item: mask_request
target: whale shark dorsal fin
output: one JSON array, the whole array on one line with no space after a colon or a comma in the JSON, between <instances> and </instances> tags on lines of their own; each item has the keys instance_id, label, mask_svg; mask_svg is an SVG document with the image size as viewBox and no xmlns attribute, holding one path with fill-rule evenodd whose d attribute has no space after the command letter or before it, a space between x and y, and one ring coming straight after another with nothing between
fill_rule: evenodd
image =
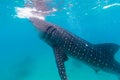
<instances>
[{"instance_id":1,"label":"whale shark dorsal fin","mask_svg":"<svg viewBox=\"0 0 120 80\"><path fill-rule=\"evenodd\" d=\"M120 49L120 45L112 43L105 43L101 44L98 44L94 46L98 48L97 49L101 51L101 52L106 54L107 55L115 56L113 55Z\"/></svg>"},{"instance_id":2,"label":"whale shark dorsal fin","mask_svg":"<svg viewBox=\"0 0 120 80\"><path fill-rule=\"evenodd\" d=\"M64 62L68 60L68 57L66 55L64 50L60 47L55 47L54 49L54 53L57 66L59 74L62 80L68 80L67 77L66 73L65 66Z\"/></svg>"}]
</instances>

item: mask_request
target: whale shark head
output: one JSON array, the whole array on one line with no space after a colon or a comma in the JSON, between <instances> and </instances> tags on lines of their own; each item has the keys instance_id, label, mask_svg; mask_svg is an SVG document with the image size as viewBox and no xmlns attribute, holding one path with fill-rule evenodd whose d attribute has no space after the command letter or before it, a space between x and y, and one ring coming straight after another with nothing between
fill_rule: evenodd
<instances>
[{"instance_id":1,"label":"whale shark head","mask_svg":"<svg viewBox=\"0 0 120 80\"><path fill-rule=\"evenodd\" d=\"M45 21L46 20L38 19L40 18L30 17L29 19L33 24L39 31L40 33L44 33L48 30L46 29L49 29L50 26L54 28L57 28L55 25Z\"/></svg>"}]
</instances>

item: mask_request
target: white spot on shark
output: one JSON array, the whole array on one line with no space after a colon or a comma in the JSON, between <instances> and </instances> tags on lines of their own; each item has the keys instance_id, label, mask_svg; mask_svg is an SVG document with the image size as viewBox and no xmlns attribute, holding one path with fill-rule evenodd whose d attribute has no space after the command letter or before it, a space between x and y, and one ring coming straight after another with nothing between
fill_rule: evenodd
<instances>
[{"instance_id":1,"label":"white spot on shark","mask_svg":"<svg viewBox=\"0 0 120 80\"><path fill-rule=\"evenodd\" d=\"M88 45L89 44L85 44L86 48Z\"/></svg>"}]
</instances>

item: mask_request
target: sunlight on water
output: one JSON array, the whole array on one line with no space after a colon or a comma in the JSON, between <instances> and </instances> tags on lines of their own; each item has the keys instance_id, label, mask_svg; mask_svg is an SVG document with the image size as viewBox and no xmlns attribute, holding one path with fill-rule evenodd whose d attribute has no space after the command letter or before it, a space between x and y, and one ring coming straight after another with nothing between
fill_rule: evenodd
<instances>
[{"instance_id":1,"label":"sunlight on water","mask_svg":"<svg viewBox=\"0 0 120 80\"><path fill-rule=\"evenodd\" d=\"M103 7L103 9L104 9L110 8L116 6L120 6L120 3L112 3L114 4L110 4Z\"/></svg>"},{"instance_id":2,"label":"sunlight on water","mask_svg":"<svg viewBox=\"0 0 120 80\"><path fill-rule=\"evenodd\" d=\"M57 10L53 8L51 11L47 11L45 12L39 11L34 8L24 7L25 8L16 7L15 9L17 14L16 17L21 18L28 18L33 17L38 18L44 20L45 20L45 14L48 14Z\"/></svg>"},{"instance_id":3,"label":"sunlight on water","mask_svg":"<svg viewBox=\"0 0 120 80\"><path fill-rule=\"evenodd\" d=\"M25 7L15 7L16 15L15 16L19 18L28 18L33 17L38 18L44 20L46 19L44 18L50 14L50 13L58 11L56 10L58 9L52 8L53 9L43 11L42 9L46 8L46 3L45 5L44 3L45 6L41 5L42 6L34 6L34 8L32 4L33 2L32 2L29 0L27 1L25 1L26 5ZM36 2L33 3L35 3L38 4ZM42 3L43 3L43 2L42 1ZM38 10L38 8L39 8L39 9Z\"/></svg>"},{"instance_id":4,"label":"sunlight on water","mask_svg":"<svg viewBox=\"0 0 120 80\"><path fill-rule=\"evenodd\" d=\"M33 14L33 11L37 11L34 7L33 9L31 8L26 7L24 8L16 7L15 10L16 8L17 15L16 16L20 18L27 18L34 17L44 20L44 18L45 20L44 15L40 14L39 15L37 14Z\"/></svg>"}]
</instances>

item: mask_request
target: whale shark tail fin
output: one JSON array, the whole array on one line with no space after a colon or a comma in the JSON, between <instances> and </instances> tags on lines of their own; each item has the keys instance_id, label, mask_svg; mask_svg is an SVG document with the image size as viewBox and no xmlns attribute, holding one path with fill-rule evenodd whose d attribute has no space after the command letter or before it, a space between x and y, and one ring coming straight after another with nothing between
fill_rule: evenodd
<instances>
[{"instance_id":1,"label":"whale shark tail fin","mask_svg":"<svg viewBox=\"0 0 120 80\"><path fill-rule=\"evenodd\" d=\"M94 46L97 47L98 50L102 51L102 53L108 56L109 56L113 57L116 52L120 49L120 45L112 43L105 43L101 44L98 44Z\"/></svg>"}]
</instances>

